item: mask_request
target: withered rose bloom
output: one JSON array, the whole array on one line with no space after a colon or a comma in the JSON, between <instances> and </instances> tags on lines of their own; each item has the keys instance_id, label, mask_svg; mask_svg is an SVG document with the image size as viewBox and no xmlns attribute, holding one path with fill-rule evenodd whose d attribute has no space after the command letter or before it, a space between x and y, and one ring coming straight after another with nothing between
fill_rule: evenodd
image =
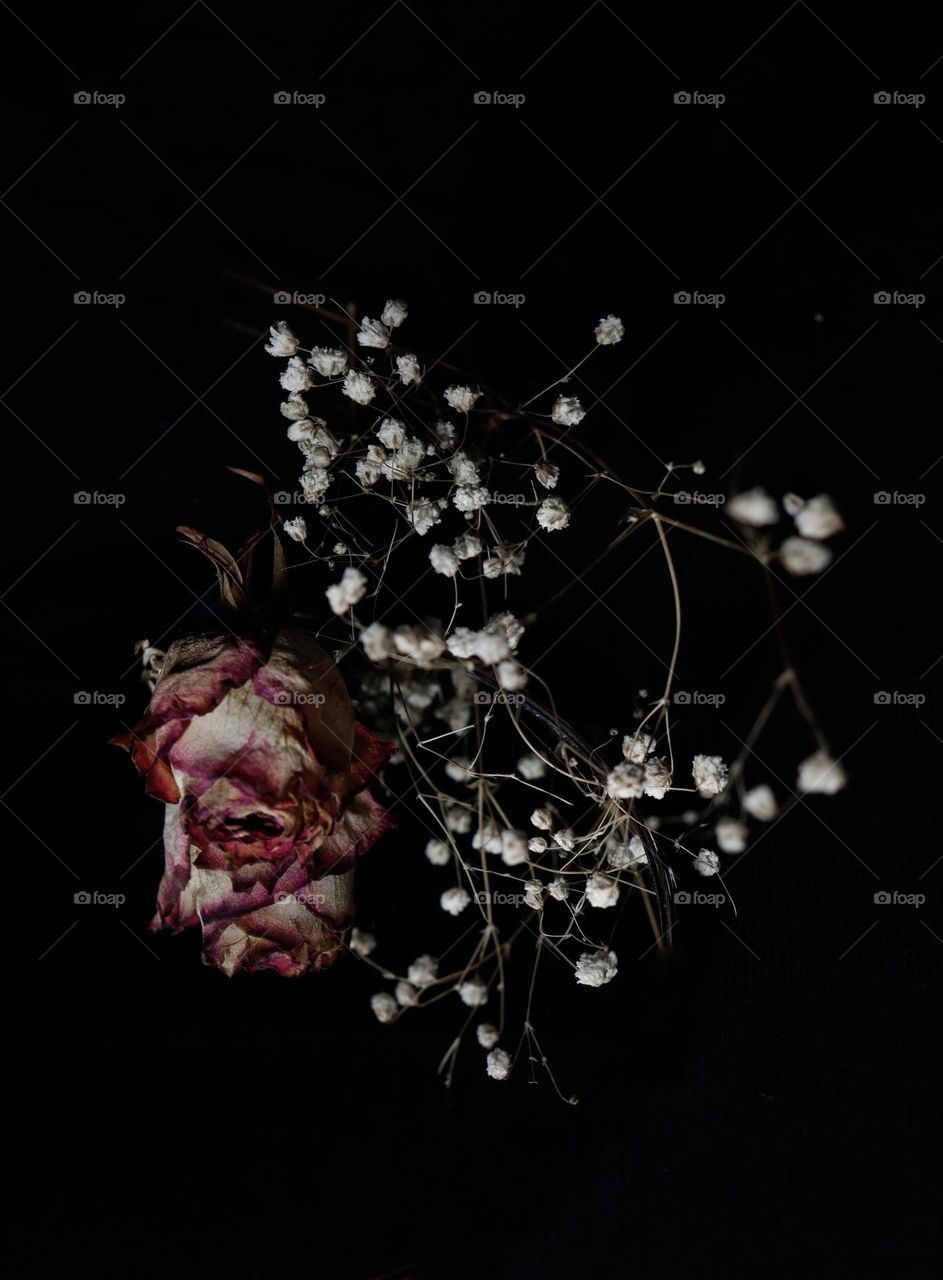
<instances>
[{"instance_id":1,"label":"withered rose bloom","mask_svg":"<svg viewBox=\"0 0 943 1280\"><path fill-rule=\"evenodd\" d=\"M221 633L189 636L175 642L168 651L147 712L134 730L117 738L147 780L147 791L165 803L165 867L152 928L202 926L204 960L227 973L271 969L290 977L330 967L346 939L353 920L354 862L393 824L389 815L364 787L394 749L357 723L344 682L327 653L306 633L289 627L279 630L273 643Z\"/></svg>"}]
</instances>

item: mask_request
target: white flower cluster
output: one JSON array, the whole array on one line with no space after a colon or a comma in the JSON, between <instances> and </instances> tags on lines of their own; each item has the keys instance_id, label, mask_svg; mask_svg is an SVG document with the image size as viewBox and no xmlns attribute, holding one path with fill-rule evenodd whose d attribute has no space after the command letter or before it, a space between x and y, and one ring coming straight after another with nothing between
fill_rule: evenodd
<instances>
[{"instance_id":1,"label":"white flower cluster","mask_svg":"<svg viewBox=\"0 0 943 1280\"><path fill-rule=\"evenodd\" d=\"M843 530L844 522L832 499L824 493L805 500L792 493L783 496L782 504L785 514L793 519L798 534L785 537L779 548L780 561L787 572L795 576L804 576L822 572L832 562L832 552L822 542ZM738 523L755 528L777 525L781 517L776 501L760 486L734 495L726 505L727 514Z\"/></svg>"}]
</instances>

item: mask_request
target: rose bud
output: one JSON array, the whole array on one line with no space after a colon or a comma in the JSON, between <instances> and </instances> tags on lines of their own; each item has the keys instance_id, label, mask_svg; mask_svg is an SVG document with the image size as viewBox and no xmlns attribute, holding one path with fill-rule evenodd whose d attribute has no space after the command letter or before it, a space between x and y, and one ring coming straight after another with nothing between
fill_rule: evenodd
<instances>
[{"instance_id":1,"label":"rose bud","mask_svg":"<svg viewBox=\"0 0 943 1280\"><path fill-rule=\"evenodd\" d=\"M135 729L112 740L129 750L136 767L147 778L147 791L165 803L165 866L152 928L202 926L204 960L227 973L271 969L290 977L330 967L347 938L353 921L354 862L394 823L364 786L395 749L356 722L345 684L328 654L305 632L284 626L266 644L264 635L240 637L223 632L188 636L170 646L147 711Z\"/></svg>"}]
</instances>

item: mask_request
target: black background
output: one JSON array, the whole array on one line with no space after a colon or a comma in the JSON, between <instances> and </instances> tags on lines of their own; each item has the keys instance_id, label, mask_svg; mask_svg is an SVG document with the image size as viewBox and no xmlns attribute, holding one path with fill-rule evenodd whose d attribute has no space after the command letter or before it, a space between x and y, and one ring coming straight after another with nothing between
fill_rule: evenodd
<instances>
[{"instance_id":1,"label":"black background","mask_svg":"<svg viewBox=\"0 0 943 1280\"><path fill-rule=\"evenodd\" d=\"M932 690L941 535L931 488L939 449L942 75L920 6L869 15L802 3L735 12L582 5L534 13L520 5L189 7L125 4L52 15L3 5L5 379L8 721L7 920L16 977L10 1113L25 1138L9 1168L25 1195L16 1217L25 1274L53 1274L72 1258L104 1275L309 1273L354 1280L393 1277L814 1273L854 1258L858 1275L936 1274L940 1066L932 1048L940 970L938 771L942 728ZM795 660L851 786L796 808L731 873L737 917L682 919L670 960L646 956L643 931L620 944L621 981L598 993L549 984L538 1010L556 1075L581 1105L562 1106L548 1084L486 1082L472 1052L447 1096L434 1072L453 1023L437 1014L381 1028L366 1007L374 980L352 963L317 981L227 980L200 965L198 939L147 934L159 869L159 814L106 740L116 727L114 710L73 704L78 688L122 692L138 712L132 642L170 629L209 583L172 531L182 521L225 536L246 523L246 491L223 470L237 464L295 478L262 334L281 316L318 341L316 316L270 303L268 289L319 293L374 315L387 296L410 301L409 344L523 400L586 350L599 315L621 314L627 337L582 370L583 440L641 489L655 486L665 460L708 462L702 489L831 492L848 521L828 574L780 586ZM538 650L586 613L552 658L569 715L591 737L625 725L637 688L657 684L672 617L663 568L652 555L596 604L638 552L589 574L538 622ZM689 617L678 683L726 693L724 713L693 714L684 747L733 755L779 668L760 576L732 557L677 543ZM361 916L402 960L425 948L424 834L406 816L360 875ZM788 714L757 749L777 790L809 746ZM575 516L566 556L576 570L620 515L603 504ZM126 893L120 912L72 907L81 886ZM122 510L74 504L78 489L126 495ZM724 293L721 308L673 305L680 289ZM925 894L922 909L875 905L877 890ZM526 295L519 309L474 304L478 289ZM880 289L926 295L923 307L874 305ZM78 290L125 294L122 307L73 304ZM874 103L878 90L926 94L923 107ZM924 694L925 706L875 704L878 690ZM874 503L876 490L926 495L925 506ZM724 93L723 106L675 104L675 92ZM73 103L78 91L125 94L123 106ZM323 106L274 104L281 91L325 94ZM478 91L525 94L522 106L475 103Z\"/></svg>"}]
</instances>

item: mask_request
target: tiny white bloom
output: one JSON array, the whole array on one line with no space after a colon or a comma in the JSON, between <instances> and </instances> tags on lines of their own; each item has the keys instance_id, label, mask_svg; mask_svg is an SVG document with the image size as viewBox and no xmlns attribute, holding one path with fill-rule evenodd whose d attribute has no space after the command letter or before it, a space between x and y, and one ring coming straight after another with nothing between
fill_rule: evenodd
<instances>
[{"instance_id":1,"label":"tiny white bloom","mask_svg":"<svg viewBox=\"0 0 943 1280\"><path fill-rule=\"evenodd\" d=\"M432 865L439 866L444 866L448 864L451 859L451 851L448 845L442 840L435 838L431 838L427 843L425 847L425 855L427 859Z\"/></svg>"},{"instance_id":2,"label":"tiny white bloom","mask_svg":"<svg viewBox=\"0 0 943 1280\"><path fill-rule=\"evenodd\" d=\"M395 362L400 381L405 386L417 384L421 381L421 370L417 357L413 354L405 354L397 357Z\"/></svg>"},{"instance_id":3,"label":"tiny white bloom","mask_svg":"<svg viewBox=\"0 0 943 1280\"><path fill-rule=\"evenodd\" d=\"M391 417L385 417L376 432L377 436L385 447L392 450L398 449L404 444L406 437L405 425L400 421Z\"/></svg>"},{"instance_id":4,"label":"tiny white bloom","mask_svg":"<svg viewBox=\"0 0 943 1280\"><path fill-rule=\"evenodd\" d=\"M285 321L279 321L270 327L270 337L264 348L267 353L276 357L290 357L294 356L300 345L298 340Z\"/></svg>"},{"instance_id":5,"label":"tiny white bloom","mask_svg":"<svg viewBox=\"0 0 943 1280\"><path fill-rule=\"evenodd\" d=\"M708 798L720 794L726 786L728 770L726 765L720 756L699 755L693 757L692 772L696 788L701 797Z\"/></svg>"},{"instance_id":6,"label":"tiny white bloom","mask_svg":"<svg viewBox=\"0 0 943 1280\"><path fill-rule=\"evenodd\" d=\"M694 858L692 864L693 869L702 876L708 877L718 874L720 869L720 859L717 853L703 847Z\"/></svg>"},{"instance_id":7,"label":"tiny white bloom","mask_svg":"<svg viewBox=\"0 0 943 1280\"><path fill-rule=\"evenodd\" d=\"M530 781L536 781L546 775L546 766L544 761L534 753L530 753L518 759L516 769L524 779Z\"/></svg>"},{"instance_id":8,"label":"tiny white bloom","mask_svg":"<svg viewBox=\"0 0 943 1280\"><path fill-rule=\"evenodd\" d=\"M398 1012L398 1006L394 997L389 992L380 992L371 997L371 1008L380 1023L389 1023L395 1018Z\"/></svg>"},{"instance_id":9,"label":"tiny white bloom","mask_svg":"<svg viewBox=\"0 0 943 1280\"><path fill-rule=\"evenodd\" d=\"M293 355L289 360L287 365L280 375L279 381L283 389L289 392L302 392L311 388L314 384L310 373L301 358Z\"/></svg>"},{"instance_id":10,"label":"tiny white bloom","mask_svg":"<svg viewBox=\"0 0 943 1280\"><path fill-rule=\"evenodd\" d=\"M607 794L613 799L619 800L640 798L643 794L645 785L645 770L643 766L629 761L623 761L610 772L607 778Z\"/></svg>"},{"instance_id":11,"label":"tiny white bloom","mask_svg":"<svg viewBox=\"0 0 943 1280\"><path fill-rule=\"evenodd\" d=\"M508 829L501 832L500 836L502 861L509 866L519 865L528 862L528 838L522 833L515 830Z\"/></svg>"},{"instance_id":12,"label":"tiny white bloom","mask_svg":"<svg viewBox=\"0 0 943 1280\"><path fill-rule=\"evenodd\" d=\"M543 904L544 886L538 880L531 880L525 885L524 892L524 902L527 907L534 910L539 910Z\"/></svg>"},{"instance_id":13,"label":"tiny white bloom","mask_svg":"<svg viewBox=\"0 0 943 1280\"><path fill-rule=\"evenodd\" d=\"M436 572L448 577L454 577L459 569L459 559L450 547L435 543L430 549L429 558L431 565Z\"/></svg>"},{"instance_id":14,"label":"tiny white bloom","mask_svg":"<svg viewBox=\"0 0 943 1280\"><path fill-rule=\"evenodd\" d=\"M491 548L483 563L482 570L485 577L489 579L494 579L504 575L519 576L525 559L525 543Z\"/></svg>"},{"instance_id":15,"label":"tiny white bloom","mask_svg":"<svg viewBox=\"0 0 943 1280\"><path fill-rule=\"evenodd\" d=\"M481 555L482 545L480 539L473 534L462 534L452 543L452 550L459 561L463 561Z\"/></svg>"},{"instance_id":16,"label":"tiny white bloom","mask_svg":"<svg viewBox=\"0 0 943 1280\"><path fill-rule=\"evenodd\" d=\"M833 557L830 549L819 542L799 537L789 537L783 542L780 552L783 567L791 574L801 576L822 572L830 563Z\"/></svg>"},{"instance_id":17,"label":"tiny white bloom","mask_svg":"<svg viewBox=\"0 0 943 1280\"><path fill-rule=\"evenodd\" d=\"M622 749L625 760L639 764L644 763L650 752L652 744L652 738L650 734L643 732L638 732L634 735L627 735L623 738Z\"/></svg>"},{"instance_id":18,"label":"tiny white bloom","mask_svg":"<svg viewBox=\"0 0 943 1280\"><path fill-rule=\"evenodd\" d=\"M433 429L439 444L444 448L450 448L454 445L457 434L455 425L443 420L435 422Z\"/></svg>"},{"instance_id":19,"label":"tiny white bloom","mask_svg":"<svg viewBox=\"0 0 943 1280\"><path fill-rule=\"evenodd\" d=\"M380 321L364 317L361 323L356 336L359 345L371 348L384 349L390 344L390 332L386 325Z\"/></svg>"},{"instance_id":20,"label":"tiny white bloom","mask_svg":"<svg viewBox=\"0 0 943 1280\"><path fill-rule=\"evenodd\" d=\"M300 516L284 521L283 527L286 534L295 541L303 543L307 536L307 526L303 517Z\"/></svg>"},{"instance_id":21,"label":"tiny white bloom","mask_svg":"<svg viewBox=\"0 0 943 1280\"><path fill-rule=\"evenodd\" d=\"M544 487L551 490L555 488L559 479L560 469L558 465L543 460L535 465L535 476L538 482Z\"/></svg>"},{"instance_id":22,"label":"tiny white bloom","mask_svg":"<svg viewBox=\"0 0 943 1280\"><path fill-rule=\"evenodd\" d=\"M292 421L302 420L308 417L309 411L308 405L300 392L291 392L286 400L280 405L280 411L283 416Z\"/></svg>"},{"instance_id":23,"label":"tiny white bloom","mask_svg":"<svg viewBox=\"0 0 943 1280\"><path fill-rule=\"evenodd\" d=\"M349 945L350 950L362 957L369 956L376 948L376 938L371 934L354 927L352 930Z\"/></svg>"},{"instance_id":24,"label":"tiny white bloom","mask_svg":"<svg viewBox=\"0 0 943 1280\"><path fill-rule=\"evenodd\" d=\"M628 843L620 842L615 842L608 847L607 858L608 865L615 870L620 870L647 864L648 858L645 847L640 837L636 834L631 837Z\"/></svg>"},{"instance_id":25,"label":"tiny white bloom","mask_svg":"<svg viewBox=\"0 0 943 1280\"><path fill-rule=\"evenodd\" d=\"M777 523L779 515L775 501L759 486L732 497L726 505L726 509L731 518L743 524L758 527Z\"/></svg>"},{"instance_id":26,"label":"tiny white bloom","mask_svg":"<svg viewBox=\"0 0 943 1280\"><path fill-rule=\"evenodd\" d=\"M619 886L616 880L601 873L594 873L587 879L585 893L591 906L602 909L614 907L617 903L619 898Z\"/></svg>"},{"instance_id":27,"label":"tiny white bloom","mask_svg":"<svg viewBox=\"0 0 943 1280\"><path fill-rule=\"evenodd\" d=\"M488 504L491 500L491 495L487 488L477 485L459 486L453 494L452 500L456 508L463 513L473 512Z\"/></svg>"},{"instance_id":28,"label":"tiny white bloom","mask_svg":"<svg viewBox=\"0 0 943 1280\"><path fill-rule=\"evenodd\" d=\"M407 305L405 301L398 299L393 299L386 302L381 313L382 323L390 329L399 327L407 317Z\"/></svg>"},{"instance_id":29,"label":"tiny white bloom","mask_svg":"<svg viewBox=\"0 0 943 1280\"><path fill-rule=\"evenodd\" d=\"M455 483L461 485L477 485L479 481L478 465L462 450L455 453L448 463L448 469Z\"/></svg>"},{"instance_id":30,"label":"tiny white bloom","mask_svg":"<svg viewBox=\"0 0 943 1280\"><path fill-rule=\"evenodd\" d=\"M692 472L696 475L700 476L706 474L706 468L705 463L701 460L697 460L692 465Z\"/></svg>"},{"instance_id":31,"label":"tiny white bloom","mask_svg":"<svg viewBox=\"0 0 943 1280\"><path fill-rule=\"evenodd\" d=\"M309 357L309 363L323 378L336 378L346 370L348 362L348 354L341 348L314 347L311 351Z\"/></svg>"},{"instance_id":32,"label":"tiny white bloom","mask_svg":"<svg viewBox=\"0 0 943 1280\"><path fill-rule=\"evenodd\" d=\"M422 666L428 666L442 654L445 648L444 640L426 627L404 625L396 628L393 634L393 642L398 653Z\"/></svg>"},{"instance_id":33,"label":"tiny white bloom","mask_svg":"<svg viewBox=\"0 0 943 1280\"><path fill-rule=\"evenodd\" d=\"M402 980L396 983L395 992L395 997L397 1004L404 1008L414 1006L418 1003L418 993L411 983Z\"/></svg>"},{"instance_id":34,"label":"tiny white bloom","mask_svg":"<svg viewBox=\"0 0 943 1280\"><path fill-rule=\"evenodd\" d=\"M541 807L534 810L531 815L530 820L533 826L537 827L538 830L548 831L552 831L554 823L553 816L549 809Z\"/></svg>"},{"instance_id":35,"label":"tiny white bloom","mask_svg":"<svg viewBox=\"0 0 943 1280\"><path fill-rule=\"evenodd\" d=\"M442 909L452 916L457 916L468 907L471 901L470 895L463 887L452 887L444 892L440 898L440 905Z\"/></svg>"},{"instance_id":36,"label":"tiny white bloom","mask_svg":"<svg viewBox=\"0 0 943 1280\"><path fill-rule=\"evenodd\" d=\"M727 816L720 819L717 823L715 829L715 836L718 846L722 852L729 854L738 854L744 852L747 846L748 838L748 830L745 823L735 818Z\"/></svg>"},{"instance_id":37,"label":"tiny white bloom","mask_svg":"<svg viewBox=\"0 0 943 1280\"><path fill-rule=\"evenodd\" d=\"M427 534L441 519L441 510L437 502L430 499L422 498L407 504L405 508L406 518L420 536Z\"/></svg>"},{"instance_id":38,"label":"tiny white bloom","mask_svg":"<svg viewBox=\"0 0 943 1280\"><path fill-rule=\"evenodd\" d=\"M554 833L553 838L557 846L569 852L575 847L576 839L571 829L567 828L563 828Z\"/></svg>"},{"instance_id":39,"label":"tiny white bloom","mask_svg":"<svg viewBox=\"0 0 943 1280\"><path fill-rule=\"evenodd\" d=\"M444 391L444 398L451 408L458 412L469 413L481 395L481 391L462 385L451 385Z\"/></svg>"},{"instance_id":40,"label":"tiny white bloom","mask_svg":"<svg viewBox=\"0 0 943 1280\"><path fill-rule=\"evenodd\" d=\"M604 948L597 952L583 952L576 963L575 970L576 979L578 984L593 987L598 987L607 984L617 975L617 957L615 952Z\"/></svg>"},{"instance_id":41,"label":"tiny white bloom","mask_svg":"<svg viewBox=\"0 0 943 1280\"><path fill-rule=\"evenodd\" d=\"M444 816L446 828L456 834L466 834L470 832L473 824L473 817L470 810L457 803L446 806Z\"/></svg>"},{"instance_id":42,"label":"tiny white bloom","mask_svg":"<svg viewBox=\"0 0 943 1280\"><path fill-rule=\"evenodd\" d=\"M314 466L310 469L306 467L300 479L306 501L313 504L320 503L326 491L332 482L332 477L326 469Z\"/></svg>"},{"instance_id":43,"label":"tiny white bloom","mask_svg":"<svg viewBox=\"0 0 943 1280\"><path fill-rule=\"evenodd\" d=\"M499 1037L499 1033L498 1028L491 1024L487 1023L482 1023L477 1026L476 1033L478 1043L484 1048L489 1049L493 1047L497 1044Z\"/></svg>"},{"instance_id":44,"label":"tiny white bloom","mask_svg":"<svg viewBox=\"0 0 943 1280\"><path fill-rule=\"evenodd\" d=\"M486 1067L487 1073L490 1078L501 1081L508 1077L511 1065L510 1055L504 1050L500 1048L494 1048L487 1054Z\"/></svg>"},{"instance_id":45,"label":"tiny white bloom","mask_svg":"<svg viewBox=\"0 0 943 1280\"><path fill-rule=\"evenodd\" d=\"M672 783L672 777L667 764L664 760L657 757L653 757L644 764L645 775L644 788L644 794L655 799L662 799L670 788Z\"/></svg>"},{"instance_id":46,"label":"tiny white bloom","mask_svg":"<svg viewBox=\"0 0 943 1280\"><path fill-rule=\"evenodd\" d=\"M570 522L570 509L561 497L551 496L543 501L537 511L537 522L544 530L551 531L566 528Z\"/></svg>"},{"instance_id":47,"label":"tiny white bloom","mask_svg":"<svg viewBox=\"0 0 943 1280\"><path fill-rule=\"evenodd\" d=\"M543 837L537 836L529 837L528 844L528 848L531 853L544 853L548 847L548 841Z\"/></svg>"},{"instance_id":48,"label":"tiny white bloom","mask_svg":"<svg viewBox=\"0 0 943 1280\"><path fill-rule=\"evenodd\" d=\"M332 610L336 615L341 615L358 603L364 596L368 583L364 574L355 568L346 568L339 584L330 585L325 593Z\"/></svg>"},{"instance_id":49,"label":"tiny white bloom","mask_svg":"<svg viewBox=\"0 0 943 1280\"><path fill-rule=\"evenodd\" d=\"M765 784L761 784L746 792L743 798L743 808L746 813L760 821L767 822L771 821L778 815L778 804L771 788Z\"/></svg>"},{"instance_id":50,"label":"tiny white bloom","mask_svg":"<svg viewBox=\"0 0 943 1280\"><path fill-rule=\"evenodd\" d=\"M814 793L832 795L841 790L847 783L847 775L841 764L833 759L828 750L820 749L801 762L798 775L798 789L802 794Z\"/></svg>"},{"instance_id":51,"label":"tiny white bloom","mask_svg":"<svg viewBox=\"0 0 943 1280\"><path fill-rule=\"evenodd\" d=\"M422 954L408 967L407 974L409 982L419 989L431 985L436 979L438 975L438 959L428 954Z\"/></svg>"},{"instance_id":52,"label":"tiny white bloom","mask_svg":"<svg viewBox=\"0 0 943 1280\"><path fill-rule=\"evenodd\" d=\"M379 622L371 624L362 631L359 638L368 659L373 662L381 662L392 656L393 650L392 635L388 628Z\"/></svg>"},{"instance_id":53,"label":"tiny white bloom","mask_svg":"<svg viewBox=\"0 0 943 1280\"><path fill-rule=\"evenodd\" d=\"M600 320L595 329L596 342L601 345L611 345L619 342L624 337L624 326L622 320L617 316L610 314Z\"/></svg>"},{"instance_id":54,"label":"tiny white bloom","mask_svg":"<svg viewBox=\"0 0 943 1280\"><path fill-rule=\"evenodd\" d=\"M784 495L782 500L784 509L789 516L795 518L802 509L805 504L803 499L797 494L791 492Z\"/></svg>"},{"instance_id":55,"label":"tiny white bloom","mask_svg":"<svg viewBox=\"0 0 943 1280\"><path fill-rule=\"evenodd\" d=\"M356 370L350 370L345 377L342 389L343 394L357 403L363 405L369 404L376 394L376 384L369 374Z\"/></svg>"},{"instance_id":56,"label":"tiny white bloom","mask_svg":"<svg viewBox=\"0 0 943 1280\"><path fill-rule=\"evenodd\" d=\"M480 1007L487 1003L488 993L486 984L479 977L472 977L460 983L457 990L461 1000L467 1007Z\"/></svg>"},{"instance_id":57,"label":"tiny white bloom","mask_svg":"<svg viewBox=\"0 0 943 1280\"><path fill-rule=\"evenodd\" d=\"M552 407L551 416L552 420L559 425L568 427L576 425L585 417L585 411L577 397L567 396L559 396Z\"/></svg>"},{"instance_id":58,"label":"tiny white bloom","mask_svg":"<svg viewBox=\"0 0 943 1280\"><path fill-rule=\"evenodd\" d=\"M513 692L518 691L526 687L529 678L527 673L518 661L512 659L504 659L497 664L497 677L502 689Z\"/></svg>"},{"instance_id":59,"label":"tiny white bloom","mask_svg":"<svg viewBox=\"0 0 943 1280\"><path fill-rule=\"evenodd\" d=\"M562 877L557 877L548 884L548 892L551 897L558 901L566 900L569 894L569 888L566 880Z\"/></svg>"}]
</instances>

